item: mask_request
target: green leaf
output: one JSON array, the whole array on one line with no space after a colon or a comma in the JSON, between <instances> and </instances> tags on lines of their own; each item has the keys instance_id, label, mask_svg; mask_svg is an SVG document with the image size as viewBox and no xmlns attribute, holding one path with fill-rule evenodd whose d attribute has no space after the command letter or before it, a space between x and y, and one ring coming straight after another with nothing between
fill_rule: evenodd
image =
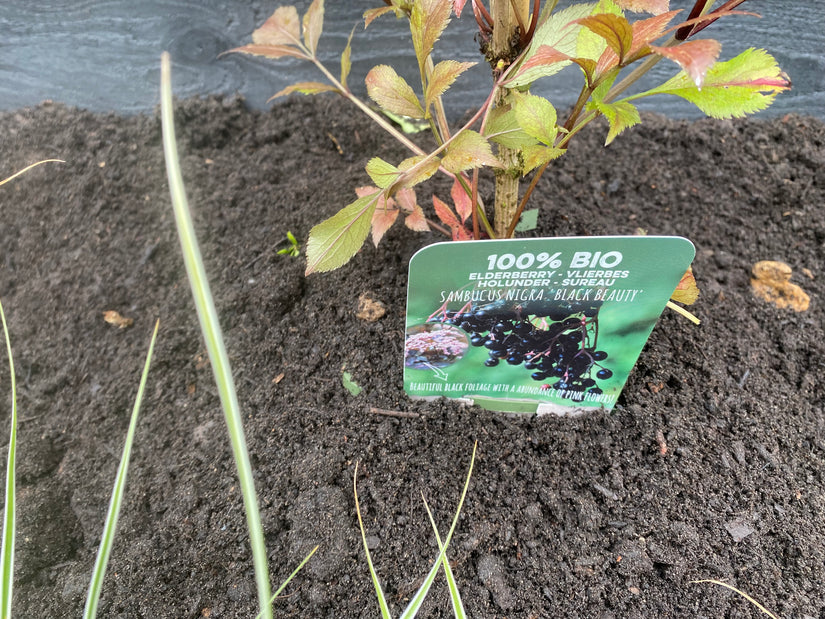
<instances>
[{"instance_id":1,"label":"green leaf","mask_svg":"<svg viewBox=\"0 0 825 619\"><path fill-rule=\"evenodd\" d=\"M442 166L450 172L455 173L470 169L486 166L501 167L500 163L493 154L489 142L477 132L470 130L465 130L455 135L447 149L447 153L442 160Z\"/></svg>"},{"instance_id":2,"label":"green leaf","mask_svg":"<svg viewBox=\"0 0 825 619\"><path fill-rule=\"evenodd\" d=\"M473 62L460 62L452 60L446 60L436 64L429 78L425 95L425 108L429 109L430 105L450 87L460 74L476 64Z\"/></svg>"},{"instance_id":3,"label":"green leaf","mask_svg":"<svg viewBox=\"0 0 825 619\"><path fill-rule=\"evenodd\" d=\"M765 109L771 104L778 93L790 87L790 82L777 64L776 60L764 50L751 48L728 61L717 63L709 69L701 89L697 88L689 76L683 71L662 85L649 91L627 98L626 100L657 94L672 94L683 98L695 104L706 114L714 118L725 119L744 116Z\"/></svg>"},{"instance_id":4,"label":"green leaf","mask_svg":"<svg viewBox=\"0 0 825 619\"><path fill-rule=\"evenodd\" d=\"M324 9L324 0L314 0L304 16L302 25L304 41L305 45L313 56L316 54L318 42L323 29Z\"/></svg>"},{"instance_id":5,"label":"green leaf","mask_svg":"<svg viewBox=\"0 0 825 619\"><path fill-rule=\"evenodd\" d=\"M515 228L515 232L526 232L535 229L537 225L539 209L536 208L523 211L519 220Z\"/></svg>"},{"instance_id":6,"label":"green leaf","mask_svg":"<svg viewBox=\"0 0 825 619\"><path fill-rule=\"evenodd\" d=\"M432 51L434 45L449 22L452 9L452 0L417 0L413 5L410 17L410 28L414 47L419 66L422 71L427 58Z\"/></svg>"},{"instance_id":7,"label":"green leaf","mask_svg":"<svg viewBox=\"0 0 825 619\"><path fill-rule=\"evenodd\" d=\"M626 129L641 122L637 108L629 102L625 101L621 101L613 103L596 103L592 106L598 111L605 116L609 124L609 131L605 142L605 146L610 144L618 135Z\"/></svg>"},{"instance_id":8,"label":"green leaf","mask_svg":"<svg viewBox=\"0 0 825 619\"><path fill-rule=\"evenodd\" d=\"M347 80L351 70L352 64L351 58L352 52L351 43L355 30L354 26L350 34L345 48L342 53L340 61L341 69L341 75L340 82L346 90L348 88L347 84Z\"/></svg>"},{"instance_id":9,"label":"green leaf","mask_svg":"<svg viewBox=\"0 0 825 619\"><path fill-rule=\"evenodd\" d=\"M353 381L351 373L344 371L342 374L342 381L343 385L352 396L357 396L361 393L362 389L358 384Z\"/></svg>"},{"instance_id":10,"label":"green leaf","mask_svg":"<svg viewBox=\"0 0 825 619\"><path fill-rule=\"evenodd\" d=\"M1 303L0 306L0 319L3 329L9 365L10 389L11 396L10 425L5 486L5 501L3 518L2 541L2 547L0 551L0 609L3 617L12 617L13 582L16 535L16 498L17 436L18 422L16 377L13 357L8 327Z\"/></svg>"},{"instance_id":11,"label":"green leaf","mask_svg":"<svg viewBox=\"0 0 825 619\"><path fill-rule=\"evenodd\" d=\"M592 3L573 5L560 11L552 13L536 30L528 52L524 57L525 64L538 52L542 46L546 46L565 56L573 57L579 55L576 50L578 36L583 27L575 21L590 14L596 5ZM561 62L555 61L549 64L530 67L524 70L519 69L515 77L507 85L512 88L527 86L539 78L554 75L570 64L569 61Z\"/></svg>"},{"instance_id":12,"label":"green leaf","mask_svg":"<svg viewBox=\"0 0 825 619\"><path fill-rule=\"evenodd\" d=\"M306 275L316 272L322 272L337 269L349 261L362 246L369 233L373 213L382 194L381 190L371 194L360 197L336 214L313 227L310 231L306 246L307 260Z\"/></svg>"},{"instance_id":13,"label":"green leaf","mask_svg":"<svg viewBox=\"0 0 825 619\"><path fill-rule=\"evenodd\" d=\"M536 139L527 134L519 125L514 111L511 106L501 106L493 109L490 114L485 129L485 137L489 140L509 148L517 150L536 145Z\"/></svg>"},{"instance_id":14,"label":"green leaf","mask_svg":"<svg viewBox=\"0 0 825 619\"><path fill-rule=\"evenodd\" d=\"M297 92L307 95L312 95L327 92L337 92L337 89L333 86L329 84L318 82L302 82L290 85L270 97L269 101Z\"/></svg>"},{"instance_id":15,"label":"green leaf","mask_svg":"<svg viewBox=\"0 0 825 619\"><path fill-rule=\"evenodd\" d=\"M417 119L424 118L424 110L414 92L407 82L391 67L387 65L379 65L370 70L365 79L368 95L383 109L388 112Z\"/></svg>"},{"instance_id":16,"label":"green leaf","mask_svg":"<svg viewBox=\"0 0 825 619\"><path fill-rule=\"evenodd\" d=\"M566 149L555 148L542 145L537 145L526 149L522 152L523 160L523 174L526 174L536 168L563 155L566 151Z\"/></svg>"},{"instance_id":17,"label":"green leaf","mask_svg":"<svg viewBox=\"0 0 825 619\"><path fill-rule=\"evenodd\" d=\"M516 119L520 127L528 134L547 146L553 146L558 130L556 125L557 117L556 110L547 99L533 95L513 92L512 98Z\"/></svg>"},{"instance_id":18,"label":"green leaf","mask_svg":"<svg viewBox=\"0 0 825 619\"><path fill-rule=\"evenodd\" d=\"M367 164L365 169L377 187L385 189L394 184L399 177L399 169L395 166L378 157L373 157Z\"/></svg>"}]
</instances>

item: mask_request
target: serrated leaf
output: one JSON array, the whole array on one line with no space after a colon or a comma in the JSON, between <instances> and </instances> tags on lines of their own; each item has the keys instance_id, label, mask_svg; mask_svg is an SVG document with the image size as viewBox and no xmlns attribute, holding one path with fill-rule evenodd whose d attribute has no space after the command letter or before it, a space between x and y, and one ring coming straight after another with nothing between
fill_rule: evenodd
<instances>
[{"instance_id":1,"label":"serrated leaf","mask_svg":"<svg viewBox=\"0 0 825 619\"><path fill-rule=\"evenodd\" d=\"M526 174L536 168L563 155L566 151L566 149L555 148L542 145L537 145L527 148L522 152L524 169L522 174Z\"/></svg>"},{"instance_id":2,"label":"serrated leaf","mask_svg":"<svg viewBox=\"0 0 825 619\"><path fill-rule=\"evenodd\" d=\"M636 21L632 24L633 32L633 43L630 51L631 55L636 53L652 41L657 39L663 35L667 26L670 22L680 11L676 10L656 15L653 17Z\"/></svg>"},{"instance_id":3,"label":"serrated leaf","mask_svg":"<svg viewBox=\"0 0 825 619\"><path fill-rule=\"evenodd\" d=\"M305 45L313 56L316 54L318 42L320 38L323 28L324 10L324 0L313 0L303 19L302 26L304 41Z\"/></svg>"},{"instance_id":4,"label":"serrated leaf","mask_svg":"<svg viewBox=\"0 0 825 619\"><path fill-rule=\"evenodd\" d=\"M688 267L687 271L685 272L675 290L671 296L671 299L689 305L693 304L698 299L700 292L697 285L692 271L692 267Z\"/></svg>"},{"instance_id":5,"label":"serrated leaf","mask_svg":"<svg viewBox=\"0 0 825 619\"><path fill-rule=\"evenodd\" d=\"M669 9L669 0L615 0L616 4L621 8L625 10L629 10L635 12L645 12L655 15L659 15L668 11Z\"/></svg>"},{"instance_id":6,"label":"serrated leaf","mask_svg":"<svg viewBox=\"0 0 825 619\"><path fill-rule=\"evenodd\" d=\"M401 179L401 183L403 187L412 187L428 179L434 175L440 167L441 161L438 157L430 157L423 155L417 155L404 160L398 165L398 170L405 174Z\"/></svg>"},{"instance_id":7,"label":"serrated leaf","mask_svg":"<svg viewBox=\"0 0 825 619\"><path fill-rule=\"evenodd\" d=\"M272 59L278 59L284 57L293 57L307 60L308 56L298 48L285 45L265 45L251 44L229 50L224 53L241 53L249 55L261 56Z\"/></svg>"},{"instance_id":8,"label":"serrated leaf","mask_svg":"<svg viewBox=\"0 0 825 619\"><path fill-rule=\"evenodd\" d=\"M446 225L450 228L453 240L470 240L472 236L461 223L448 205L435 196L433 196L433 201L434 209L438 218Z\"/></svg>"},{"instance_id":9,"label":"serrated leaf","mask_svg":"<svg viewBox=\"0 0 825 619\"><path fill-rule=\"evenodd\" d=\"M397 167L378 157L373 157L367 164L365 170L378 188L385 189L394 184L398 179L400 174Z\"/></svg>"},{"instance_id":10,"label":"serrated leaf","mask_svg":"<svg viewBox=\"0 0 825 619\"><path fill-rule=\"evenodd\" d=\"M404 213L412 213L415 209L417 205L417 200L414 189L410 188L403 188L396 192L395 197L398 206Z\"/></svg>"},{"instance_id":11,"label":"serrated leaf","mask_svg":"<svg viewBox=\"0 0 825 619\"><path fill-rule=\"evenodd\" d=\"M449 22L452 9L451 0L415 0L410 17L410 27L414 49L417 57L420 69L422 69L436 42Z\"/></svg>"},{"instance_id":12,"label":"serrated leaf","mask_svg":"<svg viewBox=\"0 0 825 619\"><path fill-rule=\"evenodd\" d=\"M412 212L404 218L406 227L414 231L425 232L429 231L430 228L423 210L420 206L416 204Z\"/></svg>"},{"instance_id":13,"label":"serrated leaf","mask_svg":"<svg viewBox=\"0 0 825 619\"><path fill-rule=\"evenodd\" d=\"M711 39L701 39L688 41L672 47L649 46L652 51L677 63L687 74L700 89L708 70L715 62L721 50L721 45L718 41Z\"/></svg>"},{"instance_id":14,"label":"serrated leaf","mask_svg":"<svg viewBox=\"0 0 825 619\"><path fill-rule=\"evenodd\" d=\"M290 85L270 97L269 101L284 96L297 92L307 95L312 95L327 92L337 92L337 89L332 85L319 82L302 82Z\"/></svg>"},{"instance_id":15,"label":"serrated leaf","mask_svg":"<svg viewBox=\"0 0 825 619\"><path fill-rule=\"evenodd\" d=\"M641 122L638 110L635 106L626 101L619 101L614 103L606 103L600 102L594 104L595 109L602 113L609 123L609 131L605 142L605 146L609 145L618 135L626 129Z\"/></svg>"},{"instance_id":16,"label":"serrated leaf","mask_svg":"<svg viewBox=\"0 0 825 619\"><path fill-rule=\"evenodd\" d=\"M273 14L267 19L261 27L252 32L252 40L254 44L264 46L298 45L300 41L300 32L301 24L297 10L294 6L283 6L277 8Z\"/></svg>"},{"instance_id":17,"label":"serrated leaf","mask_svg":"<svg viewBox=\"0 0 825 619\"><path fill-rule=\"evenodd\" d=\"M456 17L460 17L461 13L466 2L466 0L453 0L453 10L456 16Z\"/></svg>"},{"instance_id":18,"label":"serrated leaf","mask_svg":"<svg viewBox=\"0 0 825 619\"><path fill-rule=\"evenodd\" d=\"M608 47L607 41L603 37L578 23L578 25L582 26L578 33L575 52L569 55L579 58L588 58L597 62ZM618 16L622 14L622 10L611 0L603 0L596 5L590 15L611 14Z\"/></svg>"},{"instance_id":19,"label":"serrated leaf","mask_svg":"<svg viewBox=\"0 0 825 619\"><path fill-rule=\"evenodd\" d=\"M390 208L386 200L383 207L376 207L372 217L371 227L372 241L377 248L387 230L393 225L397 218L399 213L398 209L394 207Z\"/></svg>"},{"instance_id":20,"label":"serrated leaf","mask_svg":"<svg viewBox=\"0 0 825 619\"><path fill-rule=\"evenodd\" d=\"M351 58L352 52L351 43L355 30L354 26L350 34L345 48L342 53L340 61L341 71L340 82L346 90L348 89L347 80L351 70L352 64Z\"/></svg>"},{"instance_id":21,"label":"serrated leaf","mask_svg":"<svg viewBox=\"0 0 825 619\"><path fill-rule=\"evenodd\" d=\"M391 113L418 119L424 118L424 111L415 93L406 81L391 67L387 65L379 65L370 70L365 79L368 95L383 109Z\"/></svg>"},{"instance_id":22,"label":"serrated leaf","mask_svg":"<svg viewBox=\"0 0 825 619\"><path fill-rule=\"evenodd\" d=\"M360 197L333 216L313 227L310 231L306 246L307 262L306 275L316 272L330 271L339 268L351 259L363 245L369 233L373 213L382 195L381 190Z\"/></svg>"},{"instance_id":23,"label":"serrated leaf","mask_svg":"<svg viewBox=\"0 0 825 619\"><path fill-rule=\"evenodd\" d=\"M455 135L447 150L447 154L443 157L441 165L450 172L456 174L463 171L484 166L501 167L500 163L493 154L489 142L476 131L464 130Z\"/></svg>"},{"instance_id":24,"label":"serrated leaf","mask_svg":"<svg viewBox=\"0 0 825 619\"><path fill-rule=\"evenodd\" d=\"M607 45L616 55L621 63L631 49L633 38L633 31L629 22L623 16L610 13L602 13L579 19L578 23L603 39ZM579 54L583 57L588 57L587 55Z\"/></svg>"},{"instance_id":25,"label":"serrated leaf","mask_svg":"<svg viewBox=\"0 0 825 619\"><path fill-rule=\"evenodd\" d=\"M752 48L727 61L718 62L708 70L701 91L683 71L659 87L633 97L646 96L653 94L672 94L683 98L695 104L706 114L715 118L726 119L744 116L767 108L778 93L790 87L790 82L778 66L775 59L764 50Z\"/></svg>"},{"instance_id":26,"label":"serrated leaf","mask_svg":"<svg viewBox=\"0 0 825 619\"><path fill-rule=\"evenodd\" d=\"M515 113L511 106L501 106L493 109L490 114L485 129L485 136L488 140L512 149L519 150L536 144L536 140L523 131L517 122Z\"/></svg>"},{"instance_id":27,"label":"serrated leaf","mask_svg":"<svg viewBox=\"0 0 825 619\"><path fill-rule=\"evenodd\" d=\"M362 16L365 22L364 28L366 29L374 20L383 15L389 12L393 12L395 9L391 6L380 7L366 10Z\"/></svg>"},{"instance_id":28,"label":"serrated leaf","mask_svg":"<svg viewBox=\"0 0 825 619\"><path fill-rule=\"evenodd\" d=\"M460 62L452 60L445 60L436 64L429 78L425 95L425 108L429 109L430 105L450 87L460 74L476 64L473 62Z\"/></svg>"},{"instance_id":29,"label":"serrated leaf","mask_svg":"<svg viewBox=\"0 0 825 619\"><path fill-rule=\"evenodd\" d=\"M457 178L453 184L451 190L451 195L456 211L460 218L462 223L465 223L468 218L472 213L473 207L471 197L466 192Z\"/></svg>"},{"instance_id":30,"label":"serrated leaf","mask_svg":"<svg viewBox=\"0 0 825 619\"><path fill-rule=\"evenodd\" d=\"M556 126L557 116L555 108L547 99L533 95L514 92L512 98L516 119L520 127L528 134L547 146L553 146L558 130Z\"/></svg>"},{"instance_id":31,"label":"serrated leaf","mask_svg":"<svg viewBox=\"0 0 825 619\"><path fill-rule=\"evenodd\" d=\"M571 57L579 56L576 52L578 37L583 27L575 21L590 14L596 5L592 3L577 4L553 13L537 27L528 52L525 54L524 63L528 62L539 50L542 46L546 46L564 55ZM518 69L515 78L508 82L508 87L513 88L527 86L539 78L553 75L569 65L569 61L562 61L549 64L540 64L525 70Z\"/></svg>"}]
</instances>

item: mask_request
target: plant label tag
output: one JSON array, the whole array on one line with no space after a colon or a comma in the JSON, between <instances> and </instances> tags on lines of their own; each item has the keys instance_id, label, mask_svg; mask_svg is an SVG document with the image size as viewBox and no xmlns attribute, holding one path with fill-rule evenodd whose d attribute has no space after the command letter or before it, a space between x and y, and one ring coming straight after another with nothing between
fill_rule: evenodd
<instances>
[{"instance_id":1,"label":"plant label tag","mask_svg":"<svg viewBox=\"0 0 825 619\"><path fill-rule=\"evenodd\" d=\"M412 398L456 398L498 411L575 415L596 409L612 409L657 320L696 254L691 242L682 237L621 236L520 239L439 243L423 248L410 259L404 361L404 389Z\"/></svg>"}]
</instances>

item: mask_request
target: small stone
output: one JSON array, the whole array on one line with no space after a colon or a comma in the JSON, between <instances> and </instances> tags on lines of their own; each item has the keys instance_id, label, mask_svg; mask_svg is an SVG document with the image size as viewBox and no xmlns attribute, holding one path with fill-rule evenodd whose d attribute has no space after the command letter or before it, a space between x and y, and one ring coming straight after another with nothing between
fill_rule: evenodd
<instances>
[{"instance_id":1,"label":"small stone","mask_svg":"<svg viewBox=\"0 0 825 619\"><path fill-rule=\"evenodd\" d=\"M359 296L356 317L367 322L374 322L378 320L386 314L386 307L382 302L376 299L368 292L364 292Z\"/></svg>"}]
</instances>

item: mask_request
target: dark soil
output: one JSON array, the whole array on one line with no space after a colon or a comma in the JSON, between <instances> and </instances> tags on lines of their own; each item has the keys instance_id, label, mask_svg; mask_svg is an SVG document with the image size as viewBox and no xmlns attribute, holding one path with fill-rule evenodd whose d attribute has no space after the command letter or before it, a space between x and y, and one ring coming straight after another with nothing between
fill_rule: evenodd
<instances>
[{"instance_id":1,"label":"dark soil","mask_svg":"<svg viewBox=\"0 0 825 619\"><path fill-rule=\"evenodd\" d=\"M669 312L660 320L615 410L576 419L505 416L447 402L411 402L401 388L407 262L416 249L440 239L397 228L336 273L303 277L304 261L276 255L290 229L303 242L311 226L354 199L353 187L369 182L362 167L373 154L395 162L406 154L337 99L295 99L264 113L248 112L240 101L185 101L176 114L183 168L242 403L275 584L283 580L316 543L321 549L275 605L277 616L350 618L379 616L358 530L352 487L354 467L359 462L359 492L372 552L395 616L418 586L438 552L420 495L424 494L446 532L477 440L478 460L450 556L470 617L759 617L761 611L730 591L697 579L721 579L741 588L782 618L825 618L825 309L825 123L794 115L775 120L693 123L652 117L603 150L604 127L586 132L539 186L534 204L543 208L537 235L674 234L689 237L697 246L700 328ZM16 362L21 420L15 609L18 617L78 617L81 610L152 326L160 317L161 327L133 456L125 504L101 602L102 617L254 617L256 601L245 519L224 423L184 272L170 207L157 117L119 117L45 105L0 115L2 177L40 158L60 157L68 163L43 165L0 190L0 296L8 316ZM749 268L763 258L785 261L812 298L807 313L778 309L752 295ZM366 291L387 305L387 315L372 324L355 318L357 298ZM451 616L442 575L421 617ZM116 310L135 324L122 330L102 320L105 310ZM355 398L341 385L343 365L365 390ZM0 397L2 440L7 440L10 397ZM430 192L450 190L443 182L418 191L428 209ZM3 362L0 390L8 394L8 370ZM412 414L390 417L373 409Z\"/></svg>"}]
</instances>

